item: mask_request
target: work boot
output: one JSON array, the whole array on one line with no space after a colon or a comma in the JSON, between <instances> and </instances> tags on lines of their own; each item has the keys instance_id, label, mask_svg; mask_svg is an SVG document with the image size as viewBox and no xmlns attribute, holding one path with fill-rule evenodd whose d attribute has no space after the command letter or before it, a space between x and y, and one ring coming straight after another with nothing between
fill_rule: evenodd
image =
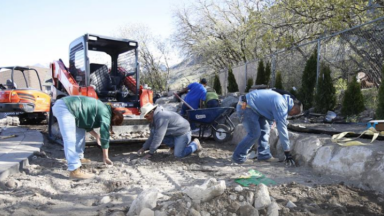
<instances>
[{"instance_id":1,"label":"work boot","mask_svg":"<svg viewBox=\"0 0 384 216\"><path fill-rule=\"evenodd\" d=\"M81 158L80 160L82 164L87 164L91 163L91 160L86 158Z\"/></svg>"},{"instance_id":2,"label":"work boot","mask_svg":"<svg viewBox=\"0 0 384 216\"><path fill-rule=\"evenodd\" d=\"M85 173L79 168L73 171L70 171L70 176L69 174L70 179L88 179L96 177L94 175L94 174Z\"/></svg>"},{"instance_id":3,"label":"work boot","mask_svg":"<svg viewBox=\"0 0 384 216\"><path fill-rule=\"evenodd\" d=\"M257 160L260 162L279 162L281 161L277 158L272 157L264 160Z\"/></svg>"},{"instance_id":4,"label":"work boot","mask_svg":"<svg viewBox=\"0 0 384 216\"><path fill-rule=\"evenodd\" d=\"M200 143L199 139L195 138L193 141L195 144L196 142L197 148L196 152L200 152L202 149L203 148Z\"/></svg>"}]
</instances>

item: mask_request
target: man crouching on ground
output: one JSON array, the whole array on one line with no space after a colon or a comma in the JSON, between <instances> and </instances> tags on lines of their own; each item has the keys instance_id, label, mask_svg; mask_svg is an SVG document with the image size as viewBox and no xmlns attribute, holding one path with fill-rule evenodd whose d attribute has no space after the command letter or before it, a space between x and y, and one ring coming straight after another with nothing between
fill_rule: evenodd
<instances>
[{"instance_id":1,"label":"man crouching on ground","mask_svg":"<svg viewBox=\"0 0 384 216\"><path fill-rule=\"evenodd\" d=\"M289 94L281 94L269 89L264 89L262 90L254 90L244 96L241 96L238 104L236 108L238 115L242 117L242 122L247 134L237 146L232 157L233 161L240 164L245 162L247 158L247 154L254 144L258 141L258 161L273 162L279 160L272 157L269 146L270 124L269 122L276 121L279 138L285 154L285 162L290 165L295 165L292 155L290 153L290 144L287 127L287 120L288 115L292 116L300 114L302 111L302 105L298 100L294 100Z\"/></svg>"},{"instance_id":2,"label":"man crouching on ground","mask_svg":"<svg viewBox=\"0 0 384 216\"><path fill-rule=\"evenodd\" d=\"M141 116L147 119L150 123L150 136L143 146L138 152L139 155L143 155L146 150L149 149L149 151L144 157L144 159L149 159L155 152L162 143L163 143L172 148L174 148L174 156L180 158L187 156L198 150L202 148L198 139L194 139L191 143L191 129L188 121L181 116L177 112L168 111L164 109L160 106L149 104L145 104L140 110Z\"/></svg>"},{"instance_id":3,"label":"man crouching on ground","mask_svg":"<svg viewBox=\"0 0 384 216\"><path fill-rule=\"evenodd\" d=\"M107 165L113 165L113 162L109 158L108 154L110 133L111 125L121 125L124 118L122 114L117 110L109 105L105 104L99 100L90 97L82 96L68 96L57 100L52 108L53 115L57 118L60 130L64 143L64 151L70 173L70 178L75 179L84 179L93 178L94 174L83 173L80 169L82 163L90 162L89 159L84 158L85 138L85 132L87 131L96 138L98 146L101 146L103 155L103 162ZM100 127L100 135L92 129Z\"/></svg>"}]
</instances>

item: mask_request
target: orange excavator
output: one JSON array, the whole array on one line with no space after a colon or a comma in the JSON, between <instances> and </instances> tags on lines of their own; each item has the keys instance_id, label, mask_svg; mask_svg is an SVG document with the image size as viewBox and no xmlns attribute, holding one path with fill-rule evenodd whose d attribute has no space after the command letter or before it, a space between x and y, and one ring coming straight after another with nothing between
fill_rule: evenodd
<instances>
[{"instance_id":1,"label":"orange excavator","mask_svg":"<svg viewBox=\"0 0 384 216\"><path fill-rule=\"evenodd\" d=\"M5 113L11 116L18 116L21 123L40 123L46 120L50 109L50 103L51 99L49 95L43 91L41 81L38 73L36 69L27 67L17 66L12 66L10 67L0 67L0 71L2 69L10 70L10 74L8 75L10 79L6 80L0 80L5 83L0 85L0 113ZM34 70L38 81L38 89L32 88L31 83L28 82L27 74L32 76ZM19 83L19 89L15 81L17 76ZM2 75L2 79L7 76ZM17 74L14 73L17 71Z\"/></svg>"},{"instance_id":2,"label":"orange excavator","mask_svg":"<svg viewBox=\"0 0 384 216\"><path fill-rule=\"evenodd\" d=\"M148 103L153 103L153 94L152 90L143 87L140 83L140 78L138 58L138 42L131 40L114 38L92 34L86 34L72 41L69 47L69 67L66 67L61 59L50 64L53 82L51 91L53 101L69 95L80 95L92 97L98 99L115 107L124 115L124 127L115 127L113 128L121 128L117 130L123 132L131 131L131 133L143 130L143 127L147 127L147 120L140 118L139 108ZM51 138L54 129L56 136L59 132L54 127L53 115L50 115L49 126L49 134ZM120 142L128 141L125 139L121 139ZM129 139L130 143L136 139Z\"/></svg>"}]
</instances>

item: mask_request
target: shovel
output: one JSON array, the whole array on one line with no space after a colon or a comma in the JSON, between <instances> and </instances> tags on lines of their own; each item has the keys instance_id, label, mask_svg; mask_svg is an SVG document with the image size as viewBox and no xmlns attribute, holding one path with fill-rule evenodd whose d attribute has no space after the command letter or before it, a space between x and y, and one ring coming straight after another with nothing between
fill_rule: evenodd
<instances>
[{"instance_id":1,"label":"shovel","mask_svg":"<svg viewBox=\"0 0 384 216\"><path fill-rule=\"evenodd\" d=\"M189 109L194 110L189 104L178 95L175 93L173 94L184 103Z\"/></svg>"}]
</instances>

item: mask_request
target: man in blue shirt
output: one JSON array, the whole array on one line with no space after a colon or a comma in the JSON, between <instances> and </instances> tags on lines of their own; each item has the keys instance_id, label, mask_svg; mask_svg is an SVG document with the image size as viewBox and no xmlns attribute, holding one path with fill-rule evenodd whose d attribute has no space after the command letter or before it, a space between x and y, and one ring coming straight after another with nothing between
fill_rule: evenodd
<instances>
[{"instance_id":1,"label":"man in blue shirt","mask_svg":"<svg viewBox=\"0 0 384 216\"><path fill-rule=\"evenodd\" d=\"M239 116L247 133L246 137L239 143L235 150L232 158L235 163L244 163L247 158L247 154L254 144L258 141L258 161L277 161L277 159L273 158L270 152L269 142L270 124L274 120L276 121L277 129L279 134L279 138L286 157L286 164L294 165L293 157L290 153L290 144L287 127L287 116L299 115L302 111L302 104L297 100L292 99L290 95L286 94L280 94L270 89L265 89L261 90L254 90L244 96L241 96L236 109Z\"/></svg>"},{"instance_id":2,"label":"man in blue shirt","mask_svg":"<svg viewBox=\"0 0 384 216\"><path fill-rule=\"evenodd\" d=\"M207 92L205 87L207 83L207 81L205 78L201 79L200 83L194 82L190 84L185 88L177 94L180 96L185 93L188 92L184 100L187 103L194 109L198 109L198 108L203 106L203 104L206 99L206 92ZM183 103L180 114L183 116L186 115L186 110L187 110L191 109ZM192 131L194 132L197 130L195 124L192 122L190 122Z\"/></svg>"},{"instance_id":3,"label":"man in blue shirt","mask_svg":"<svg viewBox=\"0 0 384 216\"><path fill-rule=\"evenodd\" d=\"M198 109L200 106L201 108L203 103L206 99L206 91L205 87L207 83L207 81L205 78L201 79L200 83L194 82L188 85L188 86L178 93L180 96L185 93L188 92L184 100L187 103L194 109ZM186 115L186 110L190 109L184 103L181 110L181 115Z\"/></svg>"}]
</instances>

